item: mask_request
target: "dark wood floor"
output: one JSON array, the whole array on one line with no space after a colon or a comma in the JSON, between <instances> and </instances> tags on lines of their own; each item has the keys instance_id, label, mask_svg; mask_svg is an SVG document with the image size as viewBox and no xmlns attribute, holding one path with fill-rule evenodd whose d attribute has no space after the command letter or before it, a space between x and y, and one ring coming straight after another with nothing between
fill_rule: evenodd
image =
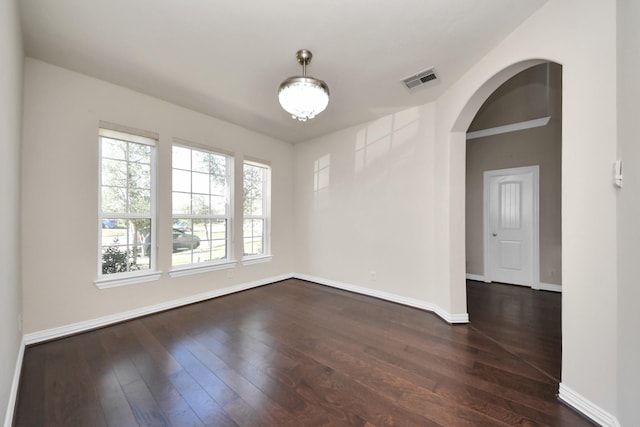
<instances>
[{"instance_id":1,"label":"dark wood floor","mask_svg":"<svg viewBox=\"0 0 640 427\"><path fill-rule=\"evenodd\" d=\"M561 293L538 291L526 287L494 283L488 284L480 282L467 281L468 310L471 322L470 327L497 341L500 345L559 383L561 376L562 339L561 328Z\"/></svg>"},{"instance_id":2,"label":"dark wood floor","mask_svg":"<svg viewBox=\"0 0 640 427\"><path fill-rule=\"evenodd\" d=\"M287 281L211 300L28 348L25 354L14 425L19 426L289 426L490 426L511 425L586 426L591 424L556 400L557 382L481 331L470 325L448 325L434 314L298 280Z\"/></svg>"}]
</instances>

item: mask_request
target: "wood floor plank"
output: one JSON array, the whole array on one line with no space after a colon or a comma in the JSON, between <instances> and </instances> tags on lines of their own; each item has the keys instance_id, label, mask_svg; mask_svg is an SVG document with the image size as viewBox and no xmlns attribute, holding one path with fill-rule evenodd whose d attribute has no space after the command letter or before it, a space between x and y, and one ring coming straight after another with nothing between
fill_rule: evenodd
<instances>
[{"instance_id":1,"label":"wood floor plank","mask_svg":"<svg viewBox=\"0 0 640 427\"><path fill-rule=\"evenodd\" d=\"M36 345L29 348L24 354L18 393L18 397L15 412L14 425L21 426L36 427L42 425L43 417L42 411L45 406L45 389L44 385L45 377L46 357L47 349L46 345ZM37 407L37 411L31 410Z\"/></svg>"},{"instance_id":2,"label":"wood floor plank","mask_svg":"<svg viewBox=\"0 0 640 427\"><path fill-rule=\"evenodd\" d=\"M469 325L449 325L431 313L372 298L307 282L292 279L26 348L13 426L319 426L588 426L593 424L556 400L561 359L560 302L559 295L468 283Z\"/></svg>"}]
</instances>

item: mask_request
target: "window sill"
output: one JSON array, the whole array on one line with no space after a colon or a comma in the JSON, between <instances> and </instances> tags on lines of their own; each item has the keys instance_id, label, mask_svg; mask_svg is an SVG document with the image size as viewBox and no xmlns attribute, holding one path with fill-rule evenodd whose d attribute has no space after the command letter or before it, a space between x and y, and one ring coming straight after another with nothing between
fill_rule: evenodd
<instances>
[{"instance_id":1,"label":"window sill","mask_svg":"<svg viewBox=\"0 0 640 427\"><path fill-rule=\"evenodd\" d=\"M94 284L98 289L106 289L153 281L160 279L162 272L160 271L152 271L154 272L141 273L137 273L134 275L130 275L111 278L104 277L95 281Z\"/></svg>"},{"instance_id":2,"label":"window sill","mask_svg":"<svg viewBox=\"0 0 640 427\"><path fill-rule=\"evenodd\" d=\"M273 255L257 255L259 256L254 256L243 258L242 263L243 266L257 264L264 263L272 261L273 257Z\"/></svg>"},{"instance_id":3,"label":"window sill","mask_svg":"<svg viewBox=\"0 0 640 427\"><path fill-rule=\"evenodd\" d=\"M169 276L173 278L213 271L235 268L237 262L233 260L231 261L226 261L208 264L200 265L192 265L192 266L176 268L169 271Z\"/></svg>"}]
</instances>

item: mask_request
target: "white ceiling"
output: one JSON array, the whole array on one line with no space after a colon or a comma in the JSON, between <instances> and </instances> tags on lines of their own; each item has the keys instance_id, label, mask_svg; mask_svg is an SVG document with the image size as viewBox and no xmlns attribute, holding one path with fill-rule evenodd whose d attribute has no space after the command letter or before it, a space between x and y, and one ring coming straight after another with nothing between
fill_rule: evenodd
<instances>
[{"instance_id":1,"label":"white ceiling","mask_svg":"<svg viewBox=\"0 0 640 427\"><path fill-rule=\"evenodd\" d=\"M487 52L543 4L547 0L326 0L313 3L285 0L20 0L26 52L28 56L124 86L289 142L300 142L435 99ZM302 74L294 55L301 47L311 50L314 56L307 74L325 80L332 91L329 107L314 120L302 123L292 119L279 106L276 92L281 81L290 76ZM411 93L402 85L401 79L433 66L440 80Z\"/></svg>"}]
</instances>

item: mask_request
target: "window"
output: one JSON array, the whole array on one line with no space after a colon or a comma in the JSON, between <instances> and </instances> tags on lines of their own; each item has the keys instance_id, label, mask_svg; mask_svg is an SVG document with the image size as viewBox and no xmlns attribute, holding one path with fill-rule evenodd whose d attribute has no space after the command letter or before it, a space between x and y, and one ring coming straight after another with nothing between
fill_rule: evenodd
<instances>
[{"instance_id":1,"label":"window","mask_svg":"<svg viewBox=\"0 0 640 427\"><path fill-rule=\"evenodd\" d=\"M244 161L243 186L244 199L243 204L243 253L245 257L260 256L265 256L269 254L268 240L269 218L270 168L266 165L259 163Z\"/></svg>"},{"instance_id":2,"label":"window","mask_svg":"<svg viewBox=\"0 0 640 427\"><path fill-rule=\"evenodd\" d=\"M117 277L141 275L146 270L155 270L155 263L149 243L154 228L155 196L154 192L156 139L148 137L104 128L99 128L100 182L99 215L98 226L100 233L99 264L99 281L113 275Z\"/></svg>"},{"instance_id":3,"label":"window","mask_svg":"<svg viewBox=\"0 0 640 427\"><path fill-rule=\"evenodd\" d=\"M174 144L172 154L172 267L185 267L213 261L230 260L230 231L231 227L230 188L230 180L232 165L232 158L226 155Z\"/></svg>"}]
</instances>

